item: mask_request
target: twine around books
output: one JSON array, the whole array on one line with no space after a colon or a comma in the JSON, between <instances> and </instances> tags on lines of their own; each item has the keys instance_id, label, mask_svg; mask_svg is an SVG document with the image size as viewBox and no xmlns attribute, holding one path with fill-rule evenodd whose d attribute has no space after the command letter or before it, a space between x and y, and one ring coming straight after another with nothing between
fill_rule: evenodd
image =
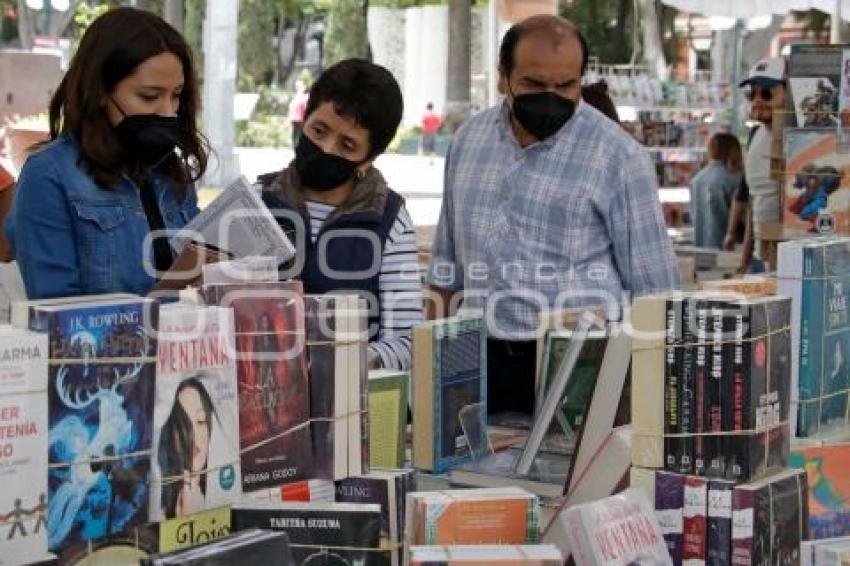
<instances>
[{"instance_id":1,"label":"twine around books","mask_svg":"<svg viewBox=\"0 0 850 566\"><path fill-rule=\"evenodd\" d=\"M296 548L317 549L319 553L330 551L348 551L376 553L401 550L404 546L404 542L388 541L384 540L379 548L368 548L352 546L344 546L294 543L290 542L289 547Z\"/></svg>"},{"instance_id":2,"label":"twine around books","mask_svg":"<svg viewBox=\"0 0 850 566\"><path fill-rule=\"evenodd\" d=\"M699 341L689 342L682 344L667 344L651 346L640 346L631 348L633 352L639 352L696 347L707 347L740 343L743 344L751 344L767 338L791 332L792 326L785 326L775 330L772 330L755 337L744 338L742 337L731 340L719 341ZM733 334L733 332L728 332L724 334ZM659 335L661 331L657 331Z\"/></svg>"},{"instance_id":3,"label":"twine around books","mask_svg":"<svg viewBox=\"0 0 850 566\"><path fill-rule=\"evenodd\" d=\"M111 365L120 364L129 365L153 363L157 363L157 358L154 356L99 357L93 356L89 358L48 358L48 365L54 366L83 364L84 365Z\"/></svg>"}]
</instances>

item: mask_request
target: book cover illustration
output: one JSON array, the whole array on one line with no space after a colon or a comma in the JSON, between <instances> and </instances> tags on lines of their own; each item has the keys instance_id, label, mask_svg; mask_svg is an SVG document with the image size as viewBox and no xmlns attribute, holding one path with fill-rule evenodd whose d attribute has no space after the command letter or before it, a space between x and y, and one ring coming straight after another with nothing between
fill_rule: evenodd
<instances>
[{"instance_id":1,"label":"book cover illustration","mask_svg":"<svg viewBox=\"0 0 850 566\"><path fill-rule=\"evenodd\" d=\"M800 560L800 543L808 538L808 505L806 472L799 470L788 470L756 482L735 487L732 493L732 533L732 564L741 566L755 564L798 564Z\"/></svg>"},{"instance_id":2,"label":"book cover illustration","mask_svg":"<svg viewBox=\"0 0 850 566\"><path fill-rule=\"evenodd\" d=\"M48 439L47 416L47 370L48 349L46 336L21 330L0 331L0 481L4 487L0 496L0 566L36 561L47 555L47 447Z\"/></svg>"},{"instance_id":3,"label":"book cover illustration","mask_svg":"<svg viewBox=\"0 0 850 566\"><path fill-rule=\"evenodd\" d=\"M169 305L160 310L157 374L151 478L150 521L155 522L196 513L237 501L241 493L241 475L239 465L239 412L237 390L233 310L216 307L189 307L181 305Z\"/></svg>"},{"instance_id":4,"label":"book cover illustration","mask_svg":"<svg viewBox=\"0 0 850 566\"><path fill-rule=\"evenodd\" d=\"M379 505L338 503L322 504L293 503L289 504L250 504L245 503L235 505L232 510L232 525L235 531L258 528L286 533L290 541L295 565L336 565L340 566L374 564L379 566L390 563L390 551L385 552L380 549L381 512Z\"/></svg>"},{"instance_id":5,"label":"book cover illustration","mask_svg":"<svg viewBox=\"0 0 850 566\"><path fill-rule=\"evenodd\" d=\"M847 303L850 292L850 241L839 239L821 240L803 248L803 260L800 320L800 337L798 385L799 403L797 433L800 437L827 436L845 427L850 373L846 362L850 357L850 317Z\"/></svg>"},{"instance_id":6,"label":"book cover illustration","mask_svg":"<svg viewBox=\"0 0 850 566\"><path fill-rule=\"evenodd\" d=\"M239 406L240 447L243 491L247 491L308 479L312 476L313 464L310 422L310 400L305 350L304 327L305 314L302 288L299 282L288 282L204 287L204 292L209 303L234 308Z\"/></svg>"},{"instance_id":7,"label":"book cover illustration","mask_svg":"<svg viewBox=\"0 0 850 566\"><path fill-rule=\"evenodd\" d=\"M846 444L794 448L792 451L788 466L806 471L808 484L809 521L810 536L814 539L822 539L846 536L850 536L850 481L850 445Z\"/></svg>"},{"instance_id":8,"label":"book cover illustration","mask_svg":"<svg viewBox=\"0 0 850 566\"><path fill-rule=\"evenodd\" d=\"M845 234L850 233L850 177L846 174L850 160L850 151L843 151L838 146L838 136L835 129L827 130L810 128L806 129L790 129L785 131L785 167L783 224L786 228L803 232L820 233L835 232Z\"/></svg>"},{"instance_id":9,"label":"book cover illustration","mask_svg":"<svg viewBox=\"0 0 850 566\"><path fill-rule=\"evenodd\" d=\"M790 92L794 109L794 120L789 121L799 127L836 127L839 122L839 115L841 79L844 45L794 45L791 49L789 72Z\"/></svg>"},{"instance_id":10,"label":"book cover illustration","mask_svg":"<svg viewBox=\"0 0 850 566\"><path fill-rule=\"evenodd\" d=\"M200 512L195 514L167 520L159 524L159 552L171 552L204 544L228 536L231 532L231 511L229 507L221 507Z\"/></svg>"},{"instance_id":11,"label":"book cover illustration","mask_svg":"<svg viewBox=\"0 0 850 566\"><path fill-rule=\"evenodd\" d=\"M434 420L437 445L435 445L437 470L445 470L453 464L463 460L467 455L460 444L463 432L459 417L461 410L470 405L486 402L485 355L485 335L481 319L469 319L445 326L437 326L434 330L435 352L434 361Z\"/></svg>"},{"instance_id":12,"label":"book cover illustration","mask_svg":"<svg viewBox=\"0 0 850 566\"><path fill-rule=\"evenodd\" d=\"M155 340L150 325L155 308L152 301L138 299L114 304L96 304L36 309L32 327L48 331L50 356L48 389L49 403L49 464L48 519L49 547L53 551L122 532L147 520L155 374Z\"/></svg>"}]
</instances>

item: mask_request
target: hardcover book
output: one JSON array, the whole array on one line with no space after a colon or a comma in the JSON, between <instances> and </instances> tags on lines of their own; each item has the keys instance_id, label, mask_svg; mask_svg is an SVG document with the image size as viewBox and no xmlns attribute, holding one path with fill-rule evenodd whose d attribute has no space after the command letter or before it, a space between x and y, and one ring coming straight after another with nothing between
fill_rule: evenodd
<instances>
[{"instance_id":1,"label":"hardcover book","mask_svg":"<svg viewBox=\"0 0 850 566\"><path fill-rule=\"evenodd\" d=\"M309 386L305 353L304 326L304 302L301 282L281 282L238 285L206 286L203 290L208 303L233 309L235 320L239 406L240 447L243 490L248 491L311 478L313 470Z\"/></svg>"},{"instance_id":2,"label":"hardcover book","mask_svg":"<svg viewBox=\"0 0 850 566\"><path fill-rule=\"evenodd\" d=\"M161 308L157 368L156 399L154 411L153 456L151 474L150 522L157 522L222 506L239 500L241 493L241 474L239 464L239 416L233 310L216 307L197 307L172 304Z\"/></svg>"},{"instance_id":3,"label":"hardcover book","mask_svg":"<svg viewBox=\"0 0 850 566\"><path fill-rule=\"evenodd\" d=\"M850 291L850 239L830 237L780 243L779 260L780 292L792 297L792 320L797 321L792 341L792 394L791 419L796 425L796 436L827 438L847 430L846 410L850 386L847 366L850 353L850 317L848 313L847 298Z\"/></svg>"},{"instance_id":4,"label":"hardcover book","mask_svg":"<svg viewBox=\"0 0 850 566\"><path fill-rule=\"evenodd\" d=\"M226 564L238 564L242 566L290 566L294 564L288 538L285 533L256 529L251 529L236 533L204 545L174 552L158 554L140 561L140 566L220 566Z\"/></svg>"},{"instance_id":5,"label":"hardcover book","mask_svg":"<svg viewBox=\"0 0 850 566\"><path fill-rule=\"evenodd\" d=\"M459 418L460 411L471 404L486 403L486 328L482 318L451 318L427 322L414 328L413 341L413 464L420 469L442 472L468 458L468 452L458 446L463 434Z\"/></svg>"},{"instance_id":6,"label":"hardcover book","mask_svg":"<svg viewBox=\"0 0 850 566\"><path fill-rule=\"evenodd\" d=\"M801 541L808 539L808 501L806 472L799 470L787 470L755 482L735 487L732 494L732 521L733 527L732 550L732 564L742 566L754 564L799 564Z\"/></svg>"},{"instance_id":7,"label":"hardcover book","mask_svg":"<svg viewBox=\"0 0 850 566\"><path fill-rule=\"evenodd\" d=\"M626 566L634 563L665 565L672 564L669 554L650 503L640 490L628 489L620 494L598 501L574 506L561 515L560 520L565 523L566 540L562 542L562 551L571 553L576 566Z\"/></svg>"},{"instance_id":8,"label":"hardcover book","mask_svg":"<svg viewBox=\"0 0 850 566\"><path fill-rule=\"evenodd\" d=\"M478 544L525 544L538 542L539 498L522 489L506 487L502 488L492 488L409 493L406 508L406 529L405 546L422 545Z\"/></svg>"},{"instance_id":9,"label":"hardcover book","mask_svg":"<svg viewBox=\"0 0 850 566\"><path fill-rule=\"evenodd\" d=\"M151 457L156 343L155 336L157 305L149 299L133 298L124 300L36 307L30 323L34 330L47 332L49 341L48 418L49 423L47 523L49 546L52 551L75 552L74 548L86 547L88 541L119 534L148 520L149 478Z\"/></svg>"},{"instance_id":10,"label":"hardcover book","mask_svg":"<svg viewBox=\"0 0 850 566\"><path fill-rule=\"evenodd\" d=\"M850 148L843 149L838 129L790 129L785 131L785 179L783 193L783 228L816 234L821 233L850 234L850 181L844 173L850 162Z\"/></svg>"},{"instance_id":11,"label":"hardcover book","mask_svg":"<svg viewBox=\"0 0 850 566\"><path fill-rule=\"evenodd\" d=\"M850 480L850 444L838 444L806 447L796 447L792 449L789 463L790 467L807 471L809 516L809 527L811 538L816 539L850 536Z\"/></svg>"},{"instance_id":12,"label":"hardcover book","mask_svg":"<svg viewBox=\"0 0 850 566\"><path fill-rule=\"evenodd\" d=\"M301 503L281 504L254 504L242 503L232 507L232 524L235 531L258 528L287 533L296 565L326 564L390 564L391 553L380 548L381 513L379 505L334 503L330 504L305 504Z\"/></svg>"},{"instance_id":13,"label":"hardcover book","mask_svg":"<svg viewBox=\"0 0 850 566\"><path fill-rule=\"evenodd\" d=\"M48 344L46 335L3 327L0 331L0 476L3 482L0 503L0 565L28 563L46 558L47 554L48 430L47 424Z\"/></svg>"}]
</instances>

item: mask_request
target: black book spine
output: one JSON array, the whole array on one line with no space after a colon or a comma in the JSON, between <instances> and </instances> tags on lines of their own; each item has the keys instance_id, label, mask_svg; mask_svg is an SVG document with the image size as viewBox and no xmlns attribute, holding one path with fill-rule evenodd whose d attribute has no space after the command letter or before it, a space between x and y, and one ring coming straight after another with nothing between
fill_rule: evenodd
<instances>
[{"instance_id":1,"label":"black book spine","mask_svg":"<svg viewBox=\"0 0 850 566\"><path fill-rule=\"evenodd\" d=\"M706 473L711 477L723 477L723 472L725 461L721 445L723 425L723 413L722 409L723 399L722 382L724 362L724 346L723 307L722 303L712 302L709 309L708 320L708 333L710 337L710 345L707 352L708 364L708 370L706 374L706 386L704 409L708 431L713 435L705 438L704 446L705 450Z\"/></svg>"},{"instance_id":2,"label":"black book spine","mask_svg":"<svg viewBox=\"0 0 850 566\"><path fill-rule=\"evenodd\" d=\"M680 397L683 360L682 333L682 300L668 299L666 305L665 374L665 397L664 401L665 421L664 431L666 436L664 441L665 457L665 469L672 471L679 471L682 440L668 435L681 433L680 404Z\"/></svg>"},{"instance_id":3,"label":"black book spine","mask_svg":"<svg viewBox=\"0 0 850 566\"><path fill-rule=\"evenodd\" d=\"M685 310L683 320L682 363L682 378L679 385L680 420L679 433L689 434L696 432L695 405L696 352L695 344L697 339L696 328L697 324L696 303L693 299L686 299L684 303ZM695 442L693 436L685 436L680 439L679 473L690 474L694 472L694 452Z\"/></svg>"},{"instance_id":4,"label":"black book spine","mask_svg":"<svg viewBox=\"0 0 850 566\"><path fill-rule=\"evenodd\" d=\"M703 434L709 431L705 408L707 401L707 391L710 351L709 344L708 319L709 312L708 305L703 301L698 301L696 309L696 343L694 347L695 362L694 395L693 412L695 416L694 437L694 452L693 456L694 470L695 475L705 476L706 471L706 438Z\"/></svg>"},{"instance_id":5,"label":"black book spine","mask_svg":"<svg viewBox=\"0 0 850 566\"><path fill-rule=\"evenodd\" d=\"M749 362L751 354L749 310L743 305L737 305L729 317L733 323L733 335L731 363L728 392L726 396L730 403L730 416L726 430L740 432L747 430L749 418L750 396L749 378L750 366ZM740 435L731 435L726 438L726 448L725 453L728 459L726 469L726 478L735 481L741 481L745 476L745 463L749 458L748 450L749 444L748 437Z\"/></svg>"},{"instance_id":6,"label":"black book spine","mask_svg":"<svg viewBox=\"0 0 850 566\"><path fill-rule=\"evenodd\" d=\"M746 481L763 473L767 468L767 457L769 434L765 431L772 419L772 408L771 395L768 389L768 338L767 333L769 328L768 309L764 301L750 305L750 351L746 362L749 367L749 397L745 405L746 421L746 430L750 431L742 440L745 457L742 463L743 476L741 481Z\"/></svg>"},{"instance_id":7,"label":"black book spine","mask_svg":"<svg viewBox=\"0 0 850 566\"><path fill-rule=\"evenodd\" d=\"M732 539L732 491L734 487L734 482L722 480L710 480L708 488L708 514L707 537L707 566L731 566Z\"/></svg>"}]
</instances>

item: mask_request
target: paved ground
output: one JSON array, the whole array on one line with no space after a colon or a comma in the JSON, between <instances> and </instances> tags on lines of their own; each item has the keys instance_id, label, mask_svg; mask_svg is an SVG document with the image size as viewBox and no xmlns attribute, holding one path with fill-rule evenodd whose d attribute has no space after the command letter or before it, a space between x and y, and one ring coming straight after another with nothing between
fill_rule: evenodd
<instances>
[{"instance_id":1,"label":"paved ground","mask_svg":"<svg viewBox=\"0 0 850 566\"><path fill-rule=\"evenodd\" d=\"M377 159L376 165L387 179L391 187L405 197L408 209L416 226L434 226L438 221L443 189L443 158L430 159L425 157L390 154L384 154ZM267 148L237 148L236 152L242 174L252 181L260 174L279 169L291 160L292 154L291 150ZM215 189L203 189L199 195L202 206L215 198L219 191Z\"/></svg>"}]
</instances>

